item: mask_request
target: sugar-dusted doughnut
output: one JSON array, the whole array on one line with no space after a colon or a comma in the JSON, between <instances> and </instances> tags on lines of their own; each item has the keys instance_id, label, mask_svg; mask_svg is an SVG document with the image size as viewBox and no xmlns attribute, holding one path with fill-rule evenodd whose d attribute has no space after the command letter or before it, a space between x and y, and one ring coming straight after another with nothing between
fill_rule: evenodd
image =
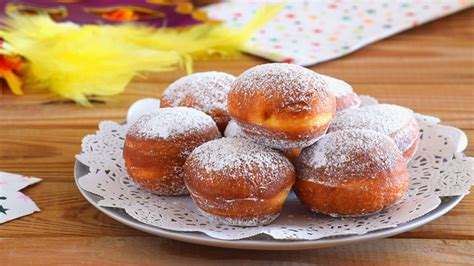
<instances>
[{"instance_id":1,"label":"sugar-dusted doughnut","mask_svg":"<svg viewBox=\"0 0 474 266\"><path fill-rule=\"evenodd\" d=\"M215 123L211 117L200 111L191 108L183 107L177 107L173 108L165 108L150 112L139 118L137 122L130 126L126 136L123 152L126 168L130 177L144 189L150 192L162 195L182 195L188 193L184 184L183 177L183 166L188 155L198 146L208 141L221 137L221 135Z\"/></svg>"},{"instance_id":2,"label":"sugar-dusted doughnut","mask_svg":"<svg viewBox=\"0 0 474 266\"><path fill-rule=\"evenodd\" d=\"M333 216L362 216L375 213L397 202L407 190L409 185L409 178L406 160L392 139L383 134L367 130L344 130L329 133L312 146L305 148L298 159L296 168L298 175L294 190L301 202L315 212L327 214Z\"/></svg>"},{"instance_id":3,"label":"sugar-dusted doughnut","mask_svg":"<svg viewBox=\"0 0 474 266\"><path fill-rule=\"evenodd\" d=\"M395 105L387 104L376 104L353 109L350 109L339 112L337 116L331 124L328 131L332 132L340 130L357 129L365 129L374 131L385 134L392 138L402 152L405 158L409 158L412 157L416 150L419 140L419 127L411 109Z\"/></svg>"},{"instance_id":4,"label":"sugar-dusted doughnut","mask_svg":"<svg viewBox=\"0 0 474 266\"><path fill-rule=\"evenodd\" d=\"M277 151L260 145L242 138L230 138L218 139L205 143L194 150L188 158L184 166L185 174L185 183L195 203L200 211L214 221L225 224L240 226L255 226L268 224L277 218L295 179L295 169L289 160Z\"/></svg>"},{"instance_id":5,"label":"sugar-dusted doughnut","mask_svg":"<svg viewBox=\"0 0 474 266\"><path fill-rule=\"evenodd\" d=\"M258 143L278 149L300 148L308 146L317 141L326 131L336 112L336 104L335 97L328 92L326 82L319 74L300 66L281 63L259 65L249 69L243 73L233 82L228 97L228 108L230 116L239 124L245 134Z\"/></svg>"},{"instance_id":6,"label":"sugar-dusted doughnut","mask_svg":"<svg viewBox=\"0 0 474 266\"><path fill-rule=\"evenodd\" d=\"M334 95L336 99L336 106L337 112L347 109L357 107L361 104L361 100L360 100L358 95L354 92L352 86L346 82L332 77L320 74L326 80L328 91Z\"/></svg>"},{"instance_id":7,"label":"sugar-dusted doughnut","mask_svg":"<svg viewBox=\"0 0 474 266\"><path fill-rule=\"evenodd\" d=\"M161 100L161 107L173 107L182 106L194 108L204 112L213 118L221 132L223 132L230 118L227 111L227 95L230 89L231 83L235 80L235 76L222 72L210 71L212 72L201 72L188 75L177 80L170 85L163 93Z\"/></svg>"}]
</instances>

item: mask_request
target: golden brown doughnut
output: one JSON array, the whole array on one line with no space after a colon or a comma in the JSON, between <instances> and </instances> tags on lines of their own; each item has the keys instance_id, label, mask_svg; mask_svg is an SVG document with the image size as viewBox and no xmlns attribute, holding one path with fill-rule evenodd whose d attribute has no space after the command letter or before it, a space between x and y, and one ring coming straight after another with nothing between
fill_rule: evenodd
<instances>
[{"instance_id":1,"label":"golden brown doughnut","mask_svg":"<svg viewBox=\"0 0 474 266\"><path fill-rule=\"evenodd\" d=\"M161 100L161 107L173 107L182 106L194 108L204 112L213 118L222 134L230 118L227 111L227 95L230 89L231 83L235 80L235 76L222 72L210 71L212 72L203 72L191 74L181 78L172 83L163 93Z\"/></svg>"},{"instance_id":2,"label":"golden brown doughnut","mask_svg":"<svg viewBox=\"0 0 474 266\"><path fill-rule=\"evenodd\" d=\"M208 141L221 137L221 135L211 117L200 111L185 107L159 109L143 116L129 128L125 140L123 152L126 168L128 173L132 180L139 184L142 188L150 192L162 195L183 195L188 193L184 184L183 177L184 173L182 168L188 155L191 153L194 148Z\"/></svg>"},{"instance_id":3,"label":"golden brown doughnut","mask_svg":"<svg viewBox=\"0 0 474 266\"><path fill-rule=\"evenodd\" d=\"M407 190L409 185L409 178L406 160L392 139L383 134L367 130L344 130L329 133L313 145L303 150L297 162L297 169L298 177L294 187L294 191L302 203L314 211L334 216L362 216L375 213L397 202Z\"/></svg>"},{"instance_id":4,"label":"golden brown doughnut","mask_svg":"<svg viewBox=\"0 0 474 266\"><path fill-rule=\"evenodd\" d=\"M279 149L303 148L310 145L325 133L329 124L335 115L336 109L335 97L327 91L327 84L320 75L308 69L296 65L279 63L261 65L251 68L244 72L233 82L228 97L228 108L230 116L239 124L245 134L260 144Z\"/></svg>"},{"instance_id":5,"label":"golden brown doughnut","mask_svg":"<svg viewBox=\"0 0 474 266\"><path fill-rule=\"evenodd\" d=\"M411 109L395 105L387 104L376 104L353 109L350 109L339 112L337 116L330 125L328 132L332 132L340 130L357 129L363 129L372 130L387 135L393 139L403 154L405 158L411 158L415 152L418 144L419 132L419 127Z\"/></svg>"},{"instance_id":6,"label":"golden brown doughnut","mask_svg":"<svg viewBox=\"0 0 474 266\"><path fill-rule=\"evenodd\" d=\"M350 85L344 81L328 76L320 74L325 80L327 84L328 91L333 94L336 98L336 106L337 112L347 109L352 108L359 107L361 103L359 96L355 93Z\"/></svg>"},{"instance_id":7,"label":"golden brown doughnut","mask_svg":"<svg viewBox=\"0 0 474 266\"><path fill-rule=\"evenodd\" d=\"M295 170L289 160L278 152L242 138L222 138L205 143L195 149L186 161L184 168L185 172L185 183L198 208L204 215L217 222L230 225L243 226L255 226L268 224L277 218L291 188L295 180Z\"/></svg>"}]
</instances>

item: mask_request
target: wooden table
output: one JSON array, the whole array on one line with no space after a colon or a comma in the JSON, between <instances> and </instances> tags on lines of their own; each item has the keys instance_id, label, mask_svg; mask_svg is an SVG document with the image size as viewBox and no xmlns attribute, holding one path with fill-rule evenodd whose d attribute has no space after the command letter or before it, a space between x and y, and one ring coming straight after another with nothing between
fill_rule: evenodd
<instances>
[{"instance_id":1,"label":"wooden table","mask_svg":"<svg viewBox=\"0 0 474 266\"><path fill-rule=\"evenodd\" d=\"M222 249L188 244L149 235L122 225L100 213L81 196L73 181L74 155L79 152L82 137L95 131L100 120L110 119L120 121L124 120L127 108L133 101L145 97L158 97L168 84L181 76L183 72L151 75L147 80L140 79L133 82L123 94L113 97L107 103L97 102L94 108L83 108L72 103L59 100L45 93L30 93L22 97L14 97L4 89L0 102L0 170L44 178L43 182L23 190L37 202L42 211L0 226L0 264L29 263L54 264L58 263L89 264L108 263L215 264L308 263L327 263L331 262L375 264L384 263L474 263L474 194L469 195L453 210L439 219L417 229L388 239L318 250L274 252ZM382 101L407 106L418 112L439 116L443 123L461 128L465 131L471 143L465 153L474 156L474 59L474 10L471 9L403 33L365 48L343 58L315 66L314 70L341 78L351 83L358 93L373 95ZM196 63L196 71L219 70L237 75L247 68L266 61L250 56L243 56L231 61L216 60Z\"/></svg>"}]
</instances>

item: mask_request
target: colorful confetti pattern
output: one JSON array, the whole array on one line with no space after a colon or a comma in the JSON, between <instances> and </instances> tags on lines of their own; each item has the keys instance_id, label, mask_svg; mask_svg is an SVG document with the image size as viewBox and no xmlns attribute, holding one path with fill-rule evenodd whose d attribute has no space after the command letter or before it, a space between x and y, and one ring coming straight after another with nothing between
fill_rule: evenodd
<instances>
[{"instance_id":1,"label":"colorful confetti pattern","mask_svg":"<svg viewBox=\"0 0 474 266\"><path fill-rule=\"evenodd\" d=\"M335 0L331 1L288 1L283 10L271 21L255 34L246 47L246 52L279 62L289 62L306 66L341 57L369 44L408 29L472 6L472 2L468 0L418 0L408 1L366 0L360 1ZM246 23L265 1L231 1L209 6L205 9L211 18L224 20L232 26L240 27Z\"/></svg>"}]
</instances>

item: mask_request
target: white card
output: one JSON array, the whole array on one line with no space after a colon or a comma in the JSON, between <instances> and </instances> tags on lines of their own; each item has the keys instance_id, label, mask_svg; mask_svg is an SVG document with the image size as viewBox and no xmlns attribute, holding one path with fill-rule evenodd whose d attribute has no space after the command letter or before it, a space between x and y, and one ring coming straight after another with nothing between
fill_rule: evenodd
<instances>
[{"instance_id":1,"label":"white card","mask_svg":"<svg viewBox=\"0 0 474 266\"><path fill-rule=\"evenodd\" d=\"M40 210L32 199L18 191L25 187L41 181L41 179L33 177L3 172L0 172L0 224L36 212L40 211Z\"/></svg>"}]
</instances>

